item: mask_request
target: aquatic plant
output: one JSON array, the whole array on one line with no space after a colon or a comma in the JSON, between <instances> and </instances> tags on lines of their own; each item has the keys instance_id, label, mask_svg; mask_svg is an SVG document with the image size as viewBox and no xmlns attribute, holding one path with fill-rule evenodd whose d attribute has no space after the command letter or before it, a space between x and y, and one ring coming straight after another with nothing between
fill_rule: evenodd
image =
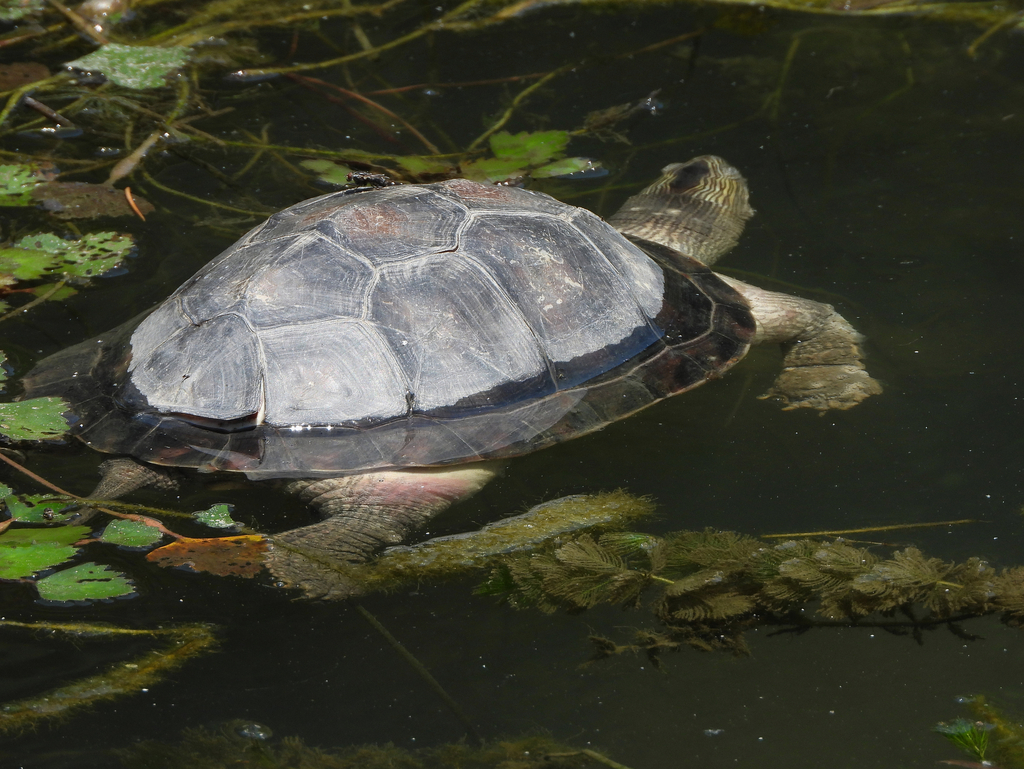
<instances>
[{"instance_id":1,"label":"aquatic plant","mask_svg":"<svg viewBox=\"0 0 1024 769\"><path fill-rule=\"evenodd\" d=\"M233 720L219 728L198 728L185 730L176 744L148 740L115 752L126 769L221 769L226 766L271 769L416 769L581 769L602 766L617 769L629 769L592 749L578 749L542 734L522 735L477 746L459 742L411 751L392 745L363 745L328 751L310 747L295 736L272 741L265 726Z\"/></svg>"},{"instance_id":2,"label":"aquatic plant","mask_svg":"<svg viewBox=\"0 0 1024 769\"><path fill-rule=\"evenodd\" d=\"M986 762L988 766L997 766L1003 769L1024 769L1024 721L1019 714L1010 712L991 701L988 697L980 694L958 698L959 702L967 708L973 720L957 719L973 726L973 730L968 729L967 744L955 739L938 727L935 728L955 744L964 749L971 755ZM979 755L973 745L981 743L984 754Z\"/></svg>"},{"instance_id":3,"label":"aquatic plant","mask_svg":"<svg viewBox=\"0 0 1024 769\"><path fill-rule=\"evenodd\" d=\"M814 626L801 612L809 604L816 604L817 622L866 626L870 614L890 617L901 611L906 620L871 623L897 629L902 627L919 636L922 629L942 625L964 634L956 623L970 617L999 612L1007 623L1020 624L1024 619L1024 567L997 570L976 557L958 564L927 557L913 546L895 551L887 559L842 540L793 539L774 546L741 534L708 529L657 536L613 532L596 538L584 534L545 552L506 557L477 591L502 597L516 608L534 607L546 612L583 610L605 602L637 607L647 592L652 592L651 606L663 629L659 632L642 631L633 645L619 645L605 639L596 639L598 657L643 648L654 660L661 651L686 645L703 650L724 649L744 653L743 631L755 625ZM924 609L923 617L913 614L915 606Z\"/></svg>"},{"instance_id":4,"label":"aquatic plant","mask_svg":"<svg viewBox=\"0 0 1024 769\"><path fill-rule=\"evenodd\" d=\"M44 632L80 641L101 639L112 640L120 638L150 638L163 642L160 646L131 659L114 664L105 671L69 683L40 695L0 705L0 733L18 733L37 726L44 720L62 718L102 701L134 693L153 685L189 659L211 650L216 642L214 628L204 623L154 629L133 629L85 623L23 622L0 620L0 628L10 632Z\"/></svg>"},{"instance_id":5,"label":"aquatic plant","mask_svg":"<svg viewBox=\"0 0 1024 769\"><path fill-rule=\"evenodd\" d=\"M958 718L950 722L943 722L936 725L934 731L944 736L954 745L960 748L979 761L985 761L986 754L989 743L989 734L995 726L991 724L979 721L972 721L962 718Z\"/></svg>"}]
</instances>

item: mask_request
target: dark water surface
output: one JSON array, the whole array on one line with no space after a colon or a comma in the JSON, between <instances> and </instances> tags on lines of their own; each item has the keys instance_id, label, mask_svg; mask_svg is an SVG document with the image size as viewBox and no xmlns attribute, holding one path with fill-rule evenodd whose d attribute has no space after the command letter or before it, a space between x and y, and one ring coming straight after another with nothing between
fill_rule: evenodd
<instances>
[{"instance_id":1,"label":"dark water surface","mask_svg":"<svg viewBox=\"0 0 1024 769\"><path fill-rule=\"evenodd\" d=\"M1001 567L1022 564L1023 345L1021 172L1024 141L1024 49L1019 35L995 35L972 60L965 52L979 28L901 19L859 20L753 11L740 15L680 7L583 13L554 9L482 31L439 35L350 70L311 73L362 91L404 84L460 82L581 66L543 86L508 125L509 130L578 127L587 113L659 92L662 109L637 115L628 126L629 144L580 139L570 151L602 159L613 171L614 190L598 192L610 179L550 182L542 189L606 215L667 163L707 153L720 154L746 174L757 214L723 267L746 280L834 303L868 338L869 365L886 393L844 413L782 412L777 404L756 399L777 372L778 351L759 349L724 379L578 441L512 462L505 477L437 523L436 530L458 530L563 494L623 488L658 500L661 514L646 530L716 527L757 534L975 518L983 523L873 535L952 561L978 555ZM627 641L631 628L654 625L649 613L604 609L574 616L519 612L472 594L470 581L372 596L362 602L427 666L489 739L541 728L572 744L600 749L633 769L665 767L921 767L961 756L930 728L964 713L955 697L983 692L1024 713L1024 635L991 619L966 623L982 640L969 642L941 628L916 641L870 629L820 629L800 635L749 634L750 658L684 651L666 656L663 672L628 654L582 669L591 632ZM461 739L465 731L437 697L350 606L297 603L264 584L148 570L138 556L122 556L143 594L134 600L74 609L45 608L14 588L0 594L6 618L102 621L140 627L199 620L223 626L220 651L192 661L159 685L23 737L4 748L3 766L54 767L106 766L110 760L78 753L148 738L174 740L183 728L243 718L324 747L388 741L410 749ZM161 209L145 224L128 224L141 244L129 273L0 325L0 342L22 373L39 357L117 325L157 301L255 222L146 189ZM236 113L201 123L204 131L227 137L269 126L274 143L398 152L346 112L285 80L231 86L210 82ZM0 700L32 695L139 651L126 645L7 637L0 660ZM416 91L392 108L465 146L525 85ZM224 500L269 530L305 515L299 502L281 493L205 477L186 484L173 504L186 511ZM268 154L243 182L260 202L278 208L319 193ZM200 197L238 204L233 193L195 165L168 153L146 166L160 182ZM29 466L64 487L87 491L100 456L70 449L28 454ZM230 174L242 167L248 156L206 149L201 157ZM337 54L308 34L296 57L311 61ZM643 54L622 55L700 28L705 34ZM264 37L265 49L285 61L290 35ZM371 40L384 40L404 30L366 24ZM8 148L40 152L28 139L12 139ZM344 25L321 28L341 42ZM153 492L138 498L170 503Z\"/></svg>"}]
</instances>

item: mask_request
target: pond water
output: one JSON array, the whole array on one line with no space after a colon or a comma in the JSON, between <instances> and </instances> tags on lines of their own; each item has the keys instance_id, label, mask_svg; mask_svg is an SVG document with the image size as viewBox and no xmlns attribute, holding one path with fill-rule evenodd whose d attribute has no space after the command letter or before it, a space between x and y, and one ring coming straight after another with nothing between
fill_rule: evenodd
<instances>
[{"instance_id":1,"label":"pond water","mask_svg":"<svg viewBox=\"0 0 1024 769\"><path fill-rule=\"evenodd\" d=\"M306 73L359 92L422 84L398 97L376 96L447 149L472 143L533 80L445 87L567 68L519 103L507 130L572 129L591 112L651 97L655 104L613 127L629 141L591 135L572 140L570 154L599 158L612 173L604 178L546 181L533 186L607 215L668 163L701 154L721 154L747 177L756 214L722 269L747 281L833 303L866 335L870 369L886 391L849 411L818 416L757 399L778 371L778 350L759 348L727 377L587 437L510 462L503 477L435 523L431 533L460 531L562 495L623 488L658 501L658 516L640 528L653 533L713 527L756 535L971 519L976 523L862 535L952 561L978 556L1000 567L1022 565L1023 355L1021 170L1024 141L1024 50L1019 33L998 33L967 55L982 26L896 17L855 18L679 5L578 9L552 7L472 31L436 31L373 59ZM964 758L931 727L967 713L956 698L980 693L1024 714L1024 634L992 617L963 623L977 641L939 627L917 638L870 627L821 627L801 633L748 632L749 657L684 650L663 656L660 671L643 655L626 654L589 665L591 634L629 643L634 629L657 625L650 612L602 608L575 615L519 611L474 593L475 576L457 582L409 586L360 601L430 671L488 740L542 730L571 745L598 750L632 769L675 766L906 767ZM325 749L379 742L414 750L464 739L467 729L351 604L303 602L265 582L159 570L127 551L107 557L137 580L138 598L78 607L41 606L20 586L4 586L0 598L5 619L104 622L139 628L198 621L217 624L220 645L153 686L19 736L0 749L3 767L116 767L106 750L149 738L174 743L183 729L243 719ZM199 142L168 147L145 162L154 182L133 178L132 187L158 205L146 222L117 220L140 244L126 274L102 279L65 302L48 302L0 326L0 344L23 374L36 359L122 323L164 296L257 220L200 201L271 210L322 192L285 152L266 152L231 189L216 176L241 171L253 152ZM378 130L351 110L287 78L226 84L215 66L199 81L210 107L235 110L194 124L213 136L238 140L266 132L273 144L403 154L424 151L405 131ZM0 700L31 696L131 657L149 646L4 632ZM136 499L189 511L223 500L235 504L236 516L271 531L306 519L301 503L279 491L219 477L192 477L173 495L143 492ZM270 65L327 59L356 48L348 22L333 20L253 37ZM78 447L26 451L27 465L64 488L87 492L101 457ZM361 22L375 44L396 37L443 13L425 4ZM39 154L54 141L7 135L5 149ZM60 150L86 158L115 133ZM18 233L20 209L3 210L4 236ZM5 472L7 484L32 492L29 482ZM175 198L156 183L201 199Z\"/></svg>"}]
</instances>

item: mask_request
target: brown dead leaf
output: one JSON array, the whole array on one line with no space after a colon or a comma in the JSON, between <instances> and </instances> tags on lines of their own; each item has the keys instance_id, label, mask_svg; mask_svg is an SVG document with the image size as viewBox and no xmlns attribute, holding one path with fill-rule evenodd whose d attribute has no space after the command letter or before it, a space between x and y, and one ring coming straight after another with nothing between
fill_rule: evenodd
<instances>
[{"instance_id":1,"label":"brown dead leaf","mask_svg":"<svg viewBox=\"0 0 1024 769\"><path fill-rule=\"evenodd\" d=\"M123 190L104 185L79 182L50 182L37 185L32 191L32 197L41 202L44 209L61 219L72 219L93 218L103 216L135 216L135 212L129 205ZM142 197L132 194L137 208L144 214L154 211L154 206Z\"/></svg>"},{"instance_id":2,"label":"brown dead leaf","mask_svg":"<svg viewBox=\"0 0 1024 769\"><path fill-rule=\"evenodd\" d=\"M0 65L0 91L7 91L16 89L34 82L48 78L50 73L47 67L39 63L23 62Z\"/></svg>"},{"instance_id":3,"label":"brown dead leaf","mask_svg":"<svg viewBox=\"0 0 1024 769\"><path fill-rule=\"evenodd\" d=\"M147 560L164 567L187 567L196 572L204 572L220 576L237 576L252 578L263 569L267 547L266 539L258 535L241 535L228 537L195 539L186 537L147 553Z\"/></svg>"}]
</instances>

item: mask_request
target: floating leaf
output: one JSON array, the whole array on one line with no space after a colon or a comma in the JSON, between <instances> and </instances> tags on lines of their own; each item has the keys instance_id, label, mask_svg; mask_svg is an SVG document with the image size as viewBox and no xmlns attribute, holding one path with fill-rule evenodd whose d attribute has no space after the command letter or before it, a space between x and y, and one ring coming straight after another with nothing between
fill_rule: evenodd
<instances>
[{"instance_id":1,"label":"floating leaf","mask_svg":"<svg viewBox=\"0 0 1024 769\"><path fill-rule=\"evenodd\" d=\"M336 163L326 160L313 159L300 162L300 166L316 173L319 181L329 184L343 186L349 184L348 175L352 173L353 169L343 164Z\"/></svg>"},{"instance_id":2,"label":"floating leaf","mask_svg":"<svg viewBox=\"0 0 1024 769\"><path fill-rule=\"evenodd\" d=\"M156 542L162 538L163 534L156 528L139 521L129 520L115 520L107 525L99 539L104 542L127 547L146 547Z\"/></svg>"},{"instance_id":3,"label":"floating leaf","mask_svg":"<svg viewBox=\"0 0 1024 769\"><path fill-rule=\"evenodd\" d=\"M524 177L528 171L528 167L517 159L499 158L488 158L461 164L461 175L465 178L476 181L487 182L497 182Z\"/></svg>"},{"instance_id":4,"label":"floating leaf","mask_svg":"<svg viewBox=\"0 0 1024 769\"><path fill-rule=\"evenodd\" d=\"M0 404L0 436L15 441L26 441L53 440L62 437L70 428L63 414L71 407L61 399L54 397L32 399L15 403Z\"/></svg>"},{"instance_id":5,"label":"floating leaf","mask_svg":"<svg viewBox=\"0 0 1024 769\"><path fill-rule=\"evenodd\" d=\"M8 495L3 498L11 518L24 523L37 523L62 522L67 520L77 513L80 506L79 501L63 495L43 494L33 495Z\"/></svg>"},{"instance_id":6,"label":"floating leaf","mask_svg":"<svg viewBox=\"0 0 1024 769\"><path fill-rule=\"evenodd\" d=\"M0 21L9 22L16 21L28 15L35 13L40 13L46 6L45 0L4 0L4 2L0 2Z\"/></svg>"},{"instance_id":7,"label":"floating leaf","mask_svg":"<svg viewBox=\"0 0 1024 769\"><path fill-rule=\"evenodd\" d=\"M198 521L208 526L216 528L236 528L241 525L232 519L231 514L233 510L233 506L225 503L218 503L205 510L192 513L193 517Z\"/></svg>"},{"instance_id":8,"label":"floating leaf","mask_svg":"<svg viewBox=\"0 0 1024 769\"><path fill-rule=\"evenodd\" d=\"M8 377L8 372L5 365L7 362L6 354L0 351L0 383L4 382Z\"/></svg>"},{"instance_id":9,"label":"floating leaf","mask_svg":"<svg viewBox=\"0 0 1024 769\"><path fill-rule=\"evenodd\" d=\"M565 131L542 131L542 132L511 134L501 131L490 138L491 149L495 157L466 162L461 167L462 175L473 180L495 182L523 177L528 175L539 178L580 174L601 170L599 164L586 158L560 158L570 139L569 133Z\"/></svg>"},{"instance_id":10,"label":"floating leaf","mask_svg":"<svg viewBox=\"0 0 1024 769\"><path fill-rule=\"evenodd\" d=\"M0 66L0 91L13 90L37 81L50 77L49 69L43 64L31 62L16 62ZM0 19L4 11L0 9ZM0 6L7 5L0 2Z\"/></svg>"},{"instance_id":11,"label":"floating leaf","mask_svg":"<svg viewBox=\"0 0 1024 769\"><path fill-rule=\"evenodd\" d=\"M78 293L78 291L69 285L62 286L54 290L56 284L52 283L48 283L27 289L27 293L37 296L46 296L48 300L55 301L62 301Z\"/></svg>"},{"instance_id":12,"label":"floating leaf","mask_svg":"<svg viewBox=\"0 0 1024 769\"><path fill-rule=\"evenodd\" d=\"M105 185L80 182L53 182L41 183L31 190L31 199L41 202L43 209L60 219L72 219L93 218L101 216L136 216L135 210L130 206L123 190ZM154 206L147 200L133 193L133 199L139 211L143 214L148 214L155 210Z\"/></svg>"},{"instance_id":13,"label":"floating leaf","mask_svg":"<svg viewBox=\"0 0 1024 769\"><path fill-rule=\"evenodd\" d=\"M124 575L108 566L90 562L55 573L36 582L36 586L41 598L50 601L64 602L88 600L101 600L129 595L135 592L132 583Z\"/></svg>"},{"instance_id":14,"label":"floating leaf","mask_svg":"<svg viewBox=\"0 0 1024 769\"><path fill-rule=\"evenodd\" d=\"M68 63L68 66L87 71L101 73L117 85L132 89L141 90L164 86L166 76L179 69L189 60L189 49L179 46L164 47L130 46L111 43L103 46L93 53Z\"/></svg>"},{"instance_id":15,"label":"floating leaf","mask_svg":"<svg viewBox=\"0 0 1024 769\"><path fill-rule=\"evenodd\" d=\"M29 577L36 572L50 568L71 558L78 552L71 544L81 539L89 533L89 528L84 525L52 528L22 528L8 530L0 535L0 579L17 579Z\"/></svg>"},{"instance_id":16,"label":"floating leaf","mask_svg":"<svg viewBox=\"0 0 1024 769\"><path fill-rule=\"evenodd\" d=\"M606 172L598 162L588 158L578 157L572 157L553 161L531 171L530 175L534 178L545 178L565 176L603 176Z\"/></svg>"},{"instance_id":17,"label":"floating leaf","mask_svg":"<svg viewBox=\"0 0 1024 769\"><path fill-rule=\"evenodd\" d=\"M256 576L263 567L267 545L266 539L258 535L241 535L232 537L195 539L186 537L148 553L146 559L163 567L186 567L197 572L205 572L219 576L238 576L250 578Z\"/></svg>"},{"instance_id":18,"label":"floating leaf","mask_svg":"<svg viewBox=\"0 0 1024 769\"><path fill-rule=\"evenodd\" d=\"M53 178L55 174L55 168L51 165L29 164L2 164L0 168L0 206L31 206L37 203L31 196L31 191L40 183Z\"/></svg>"},{"instance_id":19,"label":"floating leaf","mask_svg":"<svg viewBox=\"0 0 1024 769\"><path fill-rule=\"evenodd\" d=\"M134 247L134 242L130 235L109 232L85 234L79 240L65 240L48 232L24 237L12 246L0 249L0 275L7 274L19 280L37 280L45 275L60 274L85 278L100 275L119 266Z\"/></svg>"},{"instance_id":20,"label":"floating leaf","mask_svg":"<svg viewBox=\"0 0 1024 769\"><path fill-rule=\"evenodd\" d=\"M429 156L404 156L396 158L397 163L405 170L418 177L426 175L448 175L452 173L454 169L450 164L438 160Z\"/></svg>"},{"instance_id":21,"label":"floating leaf","mask_svg":"<svg viewBox=\"0 0 1024 769\"><path fill-rule=\"evenodd\" d=\"M496 158L510 159L525 165L537 165L559 157L569 143L570 137L568 131L554 131L526 132L515 134L504 132L495 133L490 138L491 150Z\"/></svg>"}]
</instances>

